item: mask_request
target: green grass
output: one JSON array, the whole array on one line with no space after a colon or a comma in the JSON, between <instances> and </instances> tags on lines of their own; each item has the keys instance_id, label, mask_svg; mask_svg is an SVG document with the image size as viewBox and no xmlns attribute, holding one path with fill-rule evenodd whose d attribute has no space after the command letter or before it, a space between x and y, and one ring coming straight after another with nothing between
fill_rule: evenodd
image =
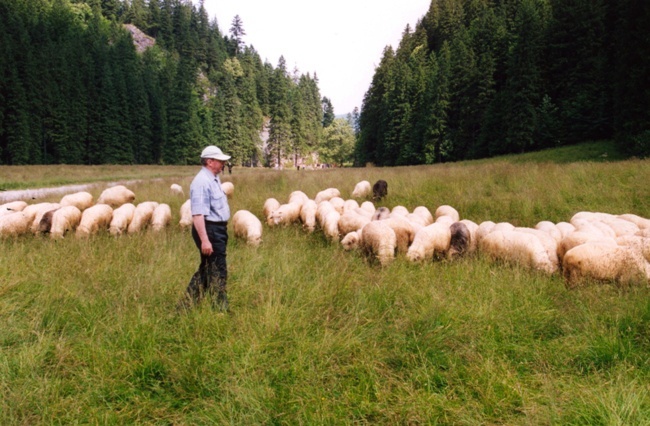
<instances>
[{"instance_id":1,"label":"green grass","mask_svg":"<svg viewBox=\"0 0 650 426\"><path fill-rule=\"evenodd\" d=\"M498 159L514 163L535 162L569 163L576 162L604 162L621 161L629 158L619 147L614 141L608 140L590 142L565 146L522 154L498 156ZM488 163L494 161L494 159L487 159L478 161Z\"/></svg>"},{"instance_id":2,"label":"green grass","mask_svg":"<svg viewBox=\"0 0 650 426\"><path fill-rule=\"evenodd\" d=\"M262 246L254 250L232 236L228 248L231 315L214 313L206 303L184 315L174 309L199 261L189 233L176 227L181 199L169 194L170 183L180 182L187 191L197 167L156 171L158 179L132 185L138 201L154 200L171 204L174 224L165 231L113 238L103 233L83 242L72 237L57 241L29 236L0 242L0 424L467 424L563 424L642 425L650 423L650 289L622 289L602 284L569 291L560 276L548 277L522 268L492 263L481 256L448 262L413 265L402 256L386 268L368 264L361 256L326 241L319 232L307 236L299 227L264 229ZM302 190L312 197L320 190L333 185L347 198L358 180L386 179L390 186L385 206L452 205L466 218L479 222L492 219L530 227L541 220L567 221L575 212L585 210L650 216L650 160L562 163L539 161L521 163L501 160L413 167L293 171L237 169L222 178L236 183L231 210L248 209L259 216L265 199L272 196L284 202L293 190ZM107 181L119 176L145 176L145 171L106 168L102 172ZM29 170L34 183L46 182L47 167ZM68 181L87 172L77 168Z\"/></svg>"},{"instance_id":3,"label":"green grass","mask_svg":"<svg viewBox=\"0 0 650 426\"><path fill-rule=\"evenodd\" d=\"M34 166L0 166L0 191L53 187L66 185L118 181L134 181L142 179L167 178L177 177L186 175L196 168L195 166L153 166L149 165L127 166L104 165L90 166L68 165L56 165L50 166L36 165Z\"/></svg>"}]
</instances>

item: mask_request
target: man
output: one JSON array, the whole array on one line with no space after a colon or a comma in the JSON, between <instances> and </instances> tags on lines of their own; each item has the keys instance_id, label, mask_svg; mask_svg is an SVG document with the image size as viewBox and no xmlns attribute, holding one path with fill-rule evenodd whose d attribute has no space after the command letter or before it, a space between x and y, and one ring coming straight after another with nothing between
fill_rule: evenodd
<instances>
[{"instance_id":1,"label":"man","mask_svg":"<svg viewBox=\"0 0 650 426\"><path fill-rule=\"evenodd\" d=\"M209 295L213 308L223 311L228 311L228 303L226 286L227 280L226 248L228 240L227 224L231 214L226 194L222 190L219 175L230 156L224 154L218 147L211 145L202 150L201 159L202 168L191 183L190 188L190 201L192 217L192 236L201 256L201 262L198 269L191 279L181 304L183 308L199 303L205 293Z\"/></svg>"}]
</instances>

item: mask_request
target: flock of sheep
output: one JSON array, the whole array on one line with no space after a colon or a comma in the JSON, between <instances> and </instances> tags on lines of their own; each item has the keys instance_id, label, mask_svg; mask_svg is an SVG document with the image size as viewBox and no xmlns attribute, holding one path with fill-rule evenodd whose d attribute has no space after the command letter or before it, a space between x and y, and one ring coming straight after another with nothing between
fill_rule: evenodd
<instances>
[{"instance_id":1,"label":"flock of sheep","mask_svg":"<svg viewBox=\"0 0 650 426\"><path fill-rule=\"evenodd\" d=\"M32 204L22 201L15 201L0 205L0 237L14 237L30 233L37 234L48 234L53 239L59 239L73 232L77 238L86 238L102 230L108 230L111 235L136 234L148 228L158 232L171 224L172 214L169 204L146 200L135 205L135 193L123 185L116 185L104 190L96 200L89 192L81 191L63 196L58 203L45 202ZM192 225L190 208L188 199L181 208L181 219L179 223L180 227L188 227ZM183 197L185 192L179 184L171 184L170 192ZM230 197L235 189L231 182L224 182L222 186L226 195Z\"/></svg>"},{"instance_id":2,"label":"flock of sheep","mask_svg":"<svg viewBox=\"0 0 650 426\"><path fill-rule=\"evenodd\" d=\"M425 206L417 206L411 212L405 206L376 207L370 199L377 201L382 198L373 193L369 181L361 181L355 187L349 200L342 199L339 189L331 188L320 191L312 200L302 191L293 191L285 204L274 198L268 198L263 205L263 217L269 227L299 224L309 234L318 229L330 240L341 244L345 250L359 250L369 259L387 266L400 252L411 262L433 261L439 259L451 260L480 252L494 260L517 264L548 274L562 273L568 287L572 288L593 281L611 281L619 285L648 284L650 280L650 220L633 214L614 215L605 213L578 212L567 222L540 221L532 228L515 226L507 222L495 223L487 220L479 224L467 219L461 219L457 210L450 205L440 205L433 213ZM250 211L238 211L233 218L235 236L246 240L252 245L259 245L262 235L262 222ZM360 205L357 200L365 199Z\"/></svg>"},{"instance_id":3,"label":"flock of sheep","mask_svg":"<svg viewBox=\"0 0 650 426\"><path fill-rule=\"evenodd\" d=\"M506 222L483 221L479 224L467 219L461 219L457 210L449 205L439 205L433 213L425 206L417 206L411 212L405 206L377 207L369 200L380 201L387 193L387 183L379 180L372 188L368 181L362 181L355 186L350 199L342 199L339 189L329 188L318 192L313 200L301 191L293 191L285 204L269 197L263 205L262 214L268 228L298 224L308 233L319 230L330 240L341 244L345 250L359 250L369 259L386 266L402 253L411 262L433 261L439 259L451 260L480 252L492 259L517 264L548 274L561 273L570 289L591 281L611 281L622 286L650 282L650 220L633 214L614 215L606 213L578 212L567 222L541 221L532 228L515 226ZM113 235L138 233L148 227L157 232L169 225L172 217L169 205L147 200L134 206L135 194L124 186L118 185L105 189L95 203L89 192L78 192L64 196L58 203L39 203L30 205L21 200L0 205L0 238L30 233L49 233L51 238L60 238L73 231L78 238L84 238L106 229ZM257 247L262 241L263 222L249 210L237 210L232 217L234 235ZM184 229L192 226L189 199L181 206L179 225ZM234 184L225 181L222 186L229 199L234 191ZM184 196L182 188L175 184L170 187L171 192Z\"/></svg>"}]
</instances>

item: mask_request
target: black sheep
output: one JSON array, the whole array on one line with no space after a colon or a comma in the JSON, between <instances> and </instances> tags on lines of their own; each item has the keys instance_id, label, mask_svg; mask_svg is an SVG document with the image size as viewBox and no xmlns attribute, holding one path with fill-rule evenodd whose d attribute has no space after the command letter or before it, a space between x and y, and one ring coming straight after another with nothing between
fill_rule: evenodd
<instances>
[{"instance_id":1,"label":"black sheep","mask_svg":"<svg viewBox=\"0 0 650 426\"><path fill-rule=\"evenodd\" d=\"M448 253L448 258L451 259L462 256L468 252L471 241L471 235L467 226L461 222L454 222L450 227L451 236L450 247Z\"/></svg>"},{"instance_id":2,"label":"black sheep","mask_svg":"<svg viewBox=\"0 0 650 426\"><path fill-rule=\"evenodd\" d=\"M386 181L384 180L378 180L373 186L373 199L376 201L383 199L387 194L387 190L388 186Z\"/></svg>"}]
</instances>

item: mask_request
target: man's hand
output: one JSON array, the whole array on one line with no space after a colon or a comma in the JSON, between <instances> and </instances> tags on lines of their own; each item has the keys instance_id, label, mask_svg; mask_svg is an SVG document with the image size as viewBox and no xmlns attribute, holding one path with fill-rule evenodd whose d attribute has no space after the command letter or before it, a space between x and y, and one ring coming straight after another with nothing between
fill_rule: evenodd
<instances>
[{"instance_id":1,"label":"man's hand","mask_svg":"<svg viewBox=\"0 0 650 426\"><path fill-rule=\"evenodd\" d=\"M213 252L213 248L212 245L209 240L205 239L207 240L201 242L201 251L202 255L206 256L210 256Z\"/></svg>"}]
</instances>

